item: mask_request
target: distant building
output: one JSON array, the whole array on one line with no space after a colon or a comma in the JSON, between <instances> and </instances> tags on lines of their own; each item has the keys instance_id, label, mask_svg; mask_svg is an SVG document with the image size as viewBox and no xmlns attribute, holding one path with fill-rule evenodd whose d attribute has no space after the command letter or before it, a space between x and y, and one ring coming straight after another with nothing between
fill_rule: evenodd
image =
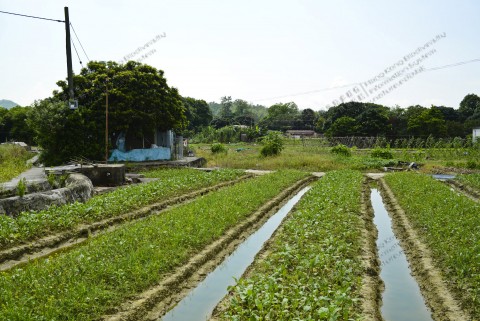
<instances>
[{"instance_id":1,"label":"distant building","mask_svg":"<svg viewBox=\"0 0 480 321\"><path fill-rule=\"evenodd\" d=\"M473 129L472 138L472 139L474 143L477 139L478 138L480 137L480 127L475 128Z\"/></svg>"},{"instance_id":2,"label":"distant building","mask_svg":"<svg viewBox=\"0 0 480 321\"><path fill-rule=\"evenodd\" d=\"M312 130L287 130L286 133L287 137L299 139L302 138L308 138L317 137L317 134Z\"/></svg>"}]
</instances>

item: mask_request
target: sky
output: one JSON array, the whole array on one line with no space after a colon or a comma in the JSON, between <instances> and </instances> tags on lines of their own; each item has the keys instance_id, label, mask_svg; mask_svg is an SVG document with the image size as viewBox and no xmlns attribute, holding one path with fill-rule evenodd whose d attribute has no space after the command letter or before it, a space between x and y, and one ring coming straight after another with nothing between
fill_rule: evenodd
<instances>
[{"instance_id":1,"label":"sky","mask_svg":"<svg viewBox=\"0 0 480 321\"><path fill-rule=\"evenodd\" d=\"M63 0L0 0L0 10L64 21L64 6L69 7L70 20L89 59L121 61L130 55L132 60L142 59L146 63L164 71L169 85L178 88L181 95L217 102L225 96L267 106L280 102L295 102L300 109L323 110L342 101L355 100L404 107L418 104L429 107L433 104L457 108L463 97L470 93L480 94L480 0L404 0L400 1L370 0L161 0L152 1L98 0L67 1ZM0 13L0 99L8 99L24 106L50 96L58 80L66 79L65 23L20 17ZM72 38L84 67L88 61L72 31ZM78 74L82 68L73 48L73 71Z\"/></svg>"}]
</instances>

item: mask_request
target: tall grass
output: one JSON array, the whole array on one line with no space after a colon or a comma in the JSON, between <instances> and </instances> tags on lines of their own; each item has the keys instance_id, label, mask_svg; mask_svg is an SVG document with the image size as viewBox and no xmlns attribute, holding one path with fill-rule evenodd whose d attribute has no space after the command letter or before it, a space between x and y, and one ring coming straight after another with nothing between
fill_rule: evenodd
<instances>
[{"instance_id":1,"label":"tall grass","mask_svg":"<svg viewBox=\"0 0 480 321\"><path fill-rule=\"evenodd\" d=\"M21 147L15 145L8 144L4 145L0 145L0 183L8 181L17 176L24 171L30 167L26 162L31 156L31 154Z\"/></svg>"}]
</instances>

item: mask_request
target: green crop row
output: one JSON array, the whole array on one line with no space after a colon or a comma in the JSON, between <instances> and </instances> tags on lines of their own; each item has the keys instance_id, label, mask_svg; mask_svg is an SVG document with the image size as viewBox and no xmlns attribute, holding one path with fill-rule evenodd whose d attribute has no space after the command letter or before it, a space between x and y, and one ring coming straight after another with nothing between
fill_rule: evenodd
<instances>
[{"instance_id":1,"label":"green crop row","mask_svg":"<svg viewBox=\"0 0 480 321\"><path fill-rule=\"evenodd\" d=\"M96 196L84 203L78 202L61 206L54 206L38 212L32 211L23 212L16 218L0 215L0 246L11 246L58 231L70 230L81 223L88 223L123 214L141 207L205 187L212 186L220 182L234 179L240 176L243 172L232 170L219 170L211 172L207 172L191 169L165 169L157 173L158 180L143 184L134 185L118 189L106 194Z\"/></svg>"},{"instance_id":2,"label":"green crop row","mask_svg":"<svg viewBox=\"0 0 480 321\"><path fill-rule=\"evenodd\" d=\"M397 173L387 175L385 179L415 228L432 251L434 258L449 284L456 292L462 302L462 306L471 312L474 319L480 319L480 205L467 197L453 191L446 185L428 176L411 173Z\"/></svg>"},{"instance_id":3,"label":"green crop row","mask_svg":"<svg viewBox=\"0 0 480 321\"><path fill-rule=\"evenodd\" d=\"M307 174L300 172L288 171L275 173L244 181L203 196L191 202L145 219L126 224L114 231L100 235L72 250L28 263L24 266L0 273L0 320L97 320L103 315L111 312L124 301L155 284L209 244L223 235L226 231L244 220L264 204Z\"/></svg>"},{"instance_id":4,"label":"green crop row","mask_svg":"<svg viewBox=\"0 0 480 321\"><path fill-rule=\"evenodd\" d=\"M359 314L358 301L362 275L362 270L360 257L362 240L361 230L363 221L360 216L362 175L355 171L346 170L330 172L313 185L312 189L303 197L277 234L268 249L269 254L265 259L255 264L247 277L240 279L236 286L232 287L228 298L218 317L224 320L358 320Z\"/></svg>"},{"instance_id":5,"label":"green crop row","mask_svg":"<svg viewBox=\"0 0 480 321\"><path fill-rule=\"evenodd\" d=\"M480 191L480 174L467 174L465 175L461 175L457 177L458 180L463 183Z\"/></svg>"}]
</instances>

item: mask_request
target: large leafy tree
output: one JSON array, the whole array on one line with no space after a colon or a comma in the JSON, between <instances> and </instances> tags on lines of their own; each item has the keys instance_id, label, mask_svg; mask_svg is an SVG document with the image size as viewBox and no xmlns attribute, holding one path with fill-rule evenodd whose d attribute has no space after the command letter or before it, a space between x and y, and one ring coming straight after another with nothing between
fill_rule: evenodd
<instances>
[{"instance_id":1,"label":"large leafy tree","mask_svg":"<svg viewBox=\"0 0 480 321\"><path fill-rule=\"evenodd\" d=\"M68 98L67 82L63 81L56 83L61 87L61 91L56 91L52 99L34 106L34 119L41 119L45 115L38 115L43 112L47 114L52 110L56 110L63 116L57 129L58 136L50 137L51 133L45 130L44 126L36 126L37 140L45 150L44 159L48 164L64 162L75 156L82 156L92 159L103 159L105 144L105 136L106 94L108 89L109 113L109 133L117 133L124 132L128 135L133 135L137 137L152 136L156 129L164 130L173 129L179 131L186 127L185 109L180 96L175 88L169 87L162 71L150 66L131 61L125 64L119 64L115 62L101 62L91 61L79 74L74 76L74 89L79 105L78 110L70 111L60 106L59 102L65 102ZM65 148L70 144L74 146L68 146L68 153L51 154L58 145ZM66 141L62 134L75 132L75 139Z\"/></svg>"},{"instance_id":2,"label":"large leafy tree","mask_svg":"<svg viewBox=\"0 0 480 321\"><path fill-rule=\"evenodd\" d=\"M474 113L478 110L480 113L480 97L475 94L467 94L460 103L459 110L459 111L465 119L470 117L474 115Z\"/></svg>"},{"instance_id":3,"label":"large leafy tree","mask_svg":"<svg viewBox=\"0 0 480 321\"><path fill-rule=\"evenodd\" d=\"M295 129L296 124L300 117L300 113L297 105L293 101L288 103L279 103L275 104L268 108L267 115L262 121L262 126L263 126L271 130L277 130L284 131L290 129Z\"/></svg>"},{"instance_id":4,"label":"large leafy tree","mask_svg":"<svg viewBox=\"0 0 480 321\"><path fill-rule=\"evenodd\" d=\"M326 132L325 135L329 137L336 137L355 136L357 135L358 127L358 123L353 117L344 116L335 120L335 121Z\"/></svg>"},{"instance_id":5,"label":"large leafy tree","mask_svg":"<svg viewBox=\"0 0 480 321\"><path fill-rule=\"evenodd\" d=\"M408 131L412 134L416 136L422 136L426 137L430 135L437 137L443 137L447 135L447 128L446 123L444 117L442 113L438 108L433 107L429 109L425 108L423 110L416 113L412 114L408 121Z\"/></svg>"},{"instance_id":6,"label":"large leafy tree","mask_svg":"<svg viewBox=\"0 0 480 321\"><path fill-rule=\"evenodd\" d=\"M205 100L199 100L189 97L183 97L183 103L186 109L186 117L188 121L188 130L198 132L204 127L209 126L213 118L212 113L208 105Z\"/></svg>"}]
</instances>

